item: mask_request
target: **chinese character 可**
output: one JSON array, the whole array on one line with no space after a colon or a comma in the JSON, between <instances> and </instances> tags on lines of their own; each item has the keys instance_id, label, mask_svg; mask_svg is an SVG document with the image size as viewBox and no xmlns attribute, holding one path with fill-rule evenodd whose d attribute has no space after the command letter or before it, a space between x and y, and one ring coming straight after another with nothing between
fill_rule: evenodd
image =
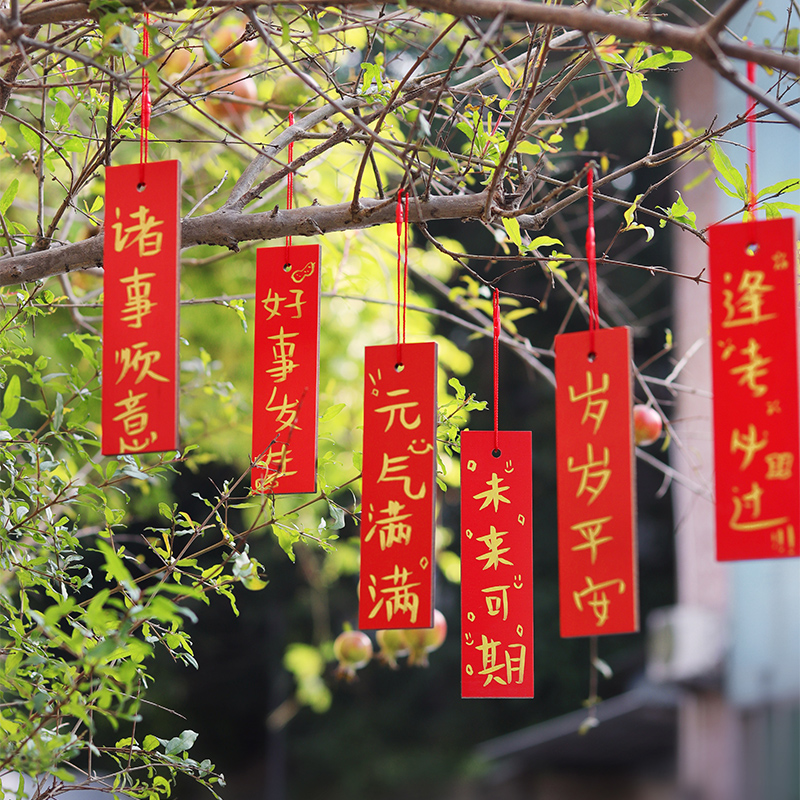
<instances>
[{"instance_id":1,"label":"chinese character \u53ef","mask_svg":"<svg viewBox=\"0 0 800 800\"><path fill-rule=\"evenodd\" d=\"M496 616L502 612L502 619L507 621L508 613L508 593L509 585L499 585L490 587L483 588L482 591L485 595L487 610L489 616Z\"/></svg>"},{"instance_id":2,"label":"chinese character \u53ef","mask_svg":"<svg viewBox=\"0 0 800 800\"><path fill-rule=\"evenodd\" d=\"M580 591L573 591L573 599L579 611L583 611L582 599L591 596L587 603L595 615L597 627L601 627L608 621L610 601L605 590L617 584L619 595L623 594L626 588L623 579L614 579L595 584L589 576L585 576L586 588Z\"/></svg>"},{"instance_id":3,"label":"chinese character \u53ef","mask_svg":"<svg viewBox=\"0 0 800 800\"><path fill-rule=\"evenodd\" d=\"M776 313L763 314L764 295L774 290L774 287L764 284L765 273L761 271L744 270L737 288L738 297L734 302L734 291L723 289L723 304L726 310L726 317L721 324L723 328L728 328L754 324L777 317ZM731 274L726 272L724 279L726 283L730 282Z\"/></svg>"},{"instance_id":4,"label":"chinese character \u53ef","mask_svg":"<svg viewBox=\"0 0 800 800\"><path fill-rule=\"evenodd\" d=\"M609 402L608 398L599 398L595 396L607 393L609 386L609 373L603 373L601 386L593 388L593 380L592 373L587 369L586 374L586 391L578 394L573 386L569 386L569 397L571 402L586 401L583 416L581 420L582 426L589 419L594 420L594 434L597 432L606 412Z\"/></svg>"},{"instance_id":5,"label":"chinese character \u53ef","mask_svg":"<svg viewBox=\"0 0 800 800\"><path fill-rule=\"evenodd\" d=\"M154 229L164 224L162 220L158 220L152 215L148 216L150 209L140 204L138 211L129 214L130 218L138 221L138 225L131 225L124 227L122 222L117 222L112 225L114 232L114 252L120 252L127 248L138 244L138 252L140 257L154 256L161 251L163 237L163 233ZM116 207L116 218L119 219L120 209Z\"/></svg>"},{"instance_id":6,"label":"chinese character \u53ef","mask_svg":"<svg viewBox=\"0 0 800 800\"><path fill-rule=\"evenodd\" d=\"M485 560L486 562L483 567L484 571L492 566L496 571L501 563L506 565L513 566L513 562L503 558L502 555L508 552L512 548L508 547L502 547L503 543L503 537L509 532L503 532L497 531L495 527L491 525L489 534L478 538L478 541L485 542L488 552L476 557L476 560Z\"/></svg>"},{"instance_id":7,"label":"chinese character \u53ef","mask_svg":"<svg viewBox=\"0 0 800 800\"><path fill-rule=\"evenodd\" d=\"M581 476L576 497L580 497L584 492L588 492L590 496L587 504L591 505L605 488L611 476L611 470L608 466L609 462L609 449L604 446L602 459L595 460L593 447L592 443L587 443L587 462L582 465L575 465L575 460L571 455L567 461L567 469L571 472L580 472ZM590 484L590 480L597 480L594 484Z\"/></svg>"},{"instance_id":8,"label":"chinese character \u53ef","mask_svg":"<svg viewBox=\"0 0 800 800\"><path fill-rule=\"evenodd\" d=\"M135 394L129 388L128 396L114 403L115 407L122 409L118 415L112 418L114 422L122 422L125 437L135 437L145 432L149 423L149 415L143 403L148 393ZM154 431L150 431L143 440L133 438L128 441L121 435L119 439L119 452L123 454L141 452L148 446L156 441L158 434Z\"/></svg>"},{"instance_id":9,"label":"chinese character \u53ef","mask_svg":"<svg viewBox=\"0 0 800 800\"><path fill-rule=\"evenodd\" d=\"M406 505L390 499L386 508L379 513L388 515L376 521L365 537L365 541L369 542L373 537L376 529L379 533L381 551L395 544L409 544L412 527L404 521L413 515L409 513L401 514Z\"/></svg>"},{"instance_id":10,"label":"chinese character \u53ef","mask_svg":"<svg viewBox=\"0 0 800 800\"><path fill-rule=\"evenodd\" d=\"M730 452L732 455L741 451L744 455L740 467L740 471L745 470L752 462L757 452L763 449L767 446L768 436L766 433L763 439L759 439L755 425L751 423L748 426L747 432L743 434L738 428L734 428L731 435Z\"/></svg>"},{"instance_id":11,"label":"chinese character \u53ef","mask_svg":"<svg viewBox=\"0 0 800 800\"><path fill-rule=\"evenodd\" d=\"M578 532L585 541L571 548L572 551L584 550L586 549L590 550L591 563L594 564L596 560L597 550L600 544L612 541L613 537L609 536L601 536L603 526L613 518L610 516L585 521L571 526L571 530Z\"/></svg>"},{"instance_id":12,"label":"chinese character \u53ef","mask_svg":"<svg viewBox=\"0 0 800 800\"><path fill-rule=\"evenodd\" d=\"M126 302L122 310L121 321L126 322L130 328L142 328L142 318L151 312L156 303L150 300L151 288L150 278L155 277L155 273L140 273L136 266L132 275L120 279L120 283L124 285L126 292Z\"/></svg>"},{"instance_id":13,"label":"chinese character \u53ef","mask_svg":"<svg viewBox=\"0 0 800 800\"><path fill-rule=\"evenodd\" d=\"M375 583L375 576L371 574L368 591L373 602L377 601L369 615L370 619L374 618L385 604L386 616L389 621L396 613L407 613L412 624L416 622L419 606L419 595L411 590L420 585L419 581L414 583L409 582L412 572L395 564L394 570L391 574L382 576L381 580L389 582L390 586L379 589L382 597L378 598Z\"/></svg>"},{"instance_id":14,"label":"chinese character \u53ef","mask_svg":"<svg viewBox=\"0 0 800 800\"><path fill-rule=\"evenodd\" d=\"M157 350L145 350L148 344L147 342L139 342L134 344L129 348L125 348L115 351L115 363L121 364L121 370L116 381L117 385L123 380L129 371L136 373L135 383L140 383L147 377L160 382L168 382L168 378L158 374L152 369L153 365L161 359L161 352Z\"/></svg>"}]
</instances>

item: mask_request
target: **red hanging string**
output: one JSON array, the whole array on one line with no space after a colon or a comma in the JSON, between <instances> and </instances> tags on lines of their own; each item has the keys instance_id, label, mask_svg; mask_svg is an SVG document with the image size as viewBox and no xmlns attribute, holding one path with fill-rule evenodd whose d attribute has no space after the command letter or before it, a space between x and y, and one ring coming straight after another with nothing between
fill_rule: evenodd
<instances>
[{"instance_id":1,"label":"red hanging string","mask_svg":"<svg viewBox=\"0 0 800 800\"><path fill-rule=\"evenodd\" d=\"M494 447L493 454L496 458L500 455L499 440L499 411L498 407L499 389L499 342L501 326L500 323L499 300L499 293L497 289L493 287L492 291L493 297L493 384L494 406Z\"/></svg>"},{"instance_id":2,"label":"red hanging string","mask_svg":"<svg viewBox=\"0 0 800 800\"><path fill-rule=\"evenodd\" d=\"M746 116L747 120L747 133L749 157L749 164L750 180L748 190L748 210L752 220L756 218L756 188L757 184L756 177L756 120L755 111L757 103L755 99L751 94L750 98L751 102L748 107ZM749 83L754 85L756 81L756 66L754 62L747 62L747 78Z\"/></svg>"},{"instance_id":3,"label":"red hanging string","mask_svg":"<svg viewBox=\"0 0 800 800\"><path fill-rule=\"evenodd\" d=\"M594 210L593 168L589 166L587 177L588 223L586 235L586 249L589 283L589 306L590 354L595 354L595 333L599 326L599 309L596 259L596 244L595 233Z\"/></svg>"},{"instance_id":4,"label":"red hanging string","mask_svg":"<svg viewBox=\"0 0 800 800\"><path fill-rule=\"evenodd\" d=\"M407 300L408 260L408 190L399 189L397 197L396 206L397 256L397 301L396 324L397 348L397 364L402 366L402 346L405 342L406 334Z\"/></svg>"},{"instance_id":5,"label":"red hanging string","mask_svg":"<svg viewBox=\"0 0 800 800\"><path fill-rule=\"evenodd\" d=\"M293 208L293 186L294 178L293 171L290 170L287 175L287 195L286 206L288 211ZM288 267L290 262L289 255L289 250L292 244L292 239L291 235L286 235L286 251L285 262ZM291 164L293 160L293 147L294 143L292 139L288 145L288 164ZM288 115L288 121L290 128L294 123L294 113L290 111Z\"/></svg>"},{"instance_id":6,"label":"red hanging string","mask_svg":"<svg viewBox=\"0 0 800 800\"><path fill-rule=\"evenodd\" d=\"M146 68L143 66L141 84L141 116L140 147L140 177L139 184L143 187L145 183L145 169L148 159L148 147L151 106L149 87L149 78ZM145 12L142 42L142 55L146 61L150 53L149 32L148 27L150 22L149 13Z\"/></svg>"}]
</instances>

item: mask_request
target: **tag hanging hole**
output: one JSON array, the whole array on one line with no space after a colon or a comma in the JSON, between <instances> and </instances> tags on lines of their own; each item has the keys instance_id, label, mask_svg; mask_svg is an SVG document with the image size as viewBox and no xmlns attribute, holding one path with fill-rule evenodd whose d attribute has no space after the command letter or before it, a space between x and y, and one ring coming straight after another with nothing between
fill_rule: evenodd
<instances>
[{"instance_id":1,"label":"tag hanging hole","mask_svg":"<svg viewBox=\"0 0 800 800\"><path fill-rule=\"evenodd\" d=\"M145 182L141 182L137 184L136 189L138 192L142 192L145 190L146 186Z\"/></svg>"},{"instance_id":2,"label":"tag hanging hole","mask_svg":"<svg viewBox=\"0 0 800 800\"><path fill-rule=\"evenodd\" d=\"M284 264L283 268L284 272L288 272L287 273L291 271L291 263L288 263L288 262Z\"/></svg>"},{"instance_id":3,"label":"tag hanging hole","mask_svg":"<svg viewBox=\"0 0 800 800\"><path fill-rule=\"evenodd\" d=\"M394 368L396 372L401 373L404 369L404 364L400 363L396 363Z\"/></svg>"},{"instance_id":4,"label":"tag hanging hole","mask_svg":"<svg viewBox=\"0 0 800 800\"><path fill-rule=\"evenodd\" d=\"M494 449L491 451L491 455L495 458L499 458L502 454L500 449Z\"/></svg>"},{"instance_id":5,"label":"tag hanging hole","mask_svg":"<svg viewBox=\"0 0 800 800\"><path fill-rule=\"evenodd\" d=\"M758 243L754 243L746 246L745 251L747 255L751 257L755 255L759 251L760 247L759 247Z\"/></svg>"},{"instance_id":6,"label":"tag hanging hole","mask_svg":"<svg viewBox=\"0 0 800 800\"><path fill-rule=\"evenodd\" d=\"M595 361L597 357L597 353L593 351L590 351L587 355L587 359L591 364Z\"/></svg>"}]
</instances>

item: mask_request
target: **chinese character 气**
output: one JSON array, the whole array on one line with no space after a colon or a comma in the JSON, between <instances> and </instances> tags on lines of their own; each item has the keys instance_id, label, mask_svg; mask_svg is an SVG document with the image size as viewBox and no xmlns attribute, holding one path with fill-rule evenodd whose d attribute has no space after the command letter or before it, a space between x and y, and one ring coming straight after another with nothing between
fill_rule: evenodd
<instances>
[{"instance_id":1,"label":"chinese character \u6c14","mask_svg":"<svg viewBox=\"0 0 800 800\"><path fill-rule=\"evenodd\" d=\"M383 482L398 481L402 482L404 494L410 499L415 500L419 500L425 497L427 488L424 478L416 493L411 491L411 475L398 473L404 473L408 467L408 460L410 457L406 455L391 457L384 451L382 469L377 481L379 483Z\"/></svg>"}]
</instances>

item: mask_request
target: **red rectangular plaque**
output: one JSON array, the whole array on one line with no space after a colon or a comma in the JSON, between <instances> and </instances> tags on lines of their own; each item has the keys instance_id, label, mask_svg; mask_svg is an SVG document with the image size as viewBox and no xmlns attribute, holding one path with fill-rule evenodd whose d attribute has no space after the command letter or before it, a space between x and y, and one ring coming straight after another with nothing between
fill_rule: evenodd
<instances>
[{"instance_id":1,"label":"red rectangular plaque","mask_svg":"<svg viewBox=\"0 0 800 800\"><path fill-rule=\"evenodd\" d=\"M252 455L254 463L251 478L253 491L260 493L298 493L315 491L316 483L319 361L320 245L261 248L257 249L257 266L254 334L255 338Z\"/></svg>"},{"instance_id":2,"label":"red rectangular plaque","mask_svg":"<svg viewBox=\"0 0 800 800\"><path fill-rule=\"evenodd\" d=\"M799 556L800 500L796 471L800 438L798 423L797 278L794 225L792 218L713 226L709 228L716 491L717 559L730 560Z\"/></svg>"},{"instance_id":3,"label":"red rectangular plaque","mask_svg":"<svg viewBox=\"0 0 800 800\"><path fill-rule=\"evenodd\" d=\"M593 357L590 331L556 336L556 428L558 497L559 581L561 636L566 637L634 632L638 630L638 579L636 545L630 335L628 327L596 330Z\"/></svg>"},{"instance_id":4,"label":"red rectangular plaque","mask_svg":"<svg viewBox=\"0 0 800 800\"><path fill-rule=\"evenodd\" d=\"M102 453L106 455L165 451L178 448L177 406L178 402L178 321L180 232L179 199L180 170L178 161L148 162L145 182L141 184L141 166L137 164L109 167L106 172L104 239L103 251L104 269L102 427Z\"/></svg>"},{"instance_id":5,"label":"red rectangular plaque","mask_svg":"<svg viewBox=\"0 0 800 800\"><path fill-rule=\"evenodd\" d=\"M464 431L461 435L461 589L462 615L462 698L529 698L534 696L533 647L532 452L530 432L499 432L499 454L494 454L495 432Z\"/></svg>"},{"instance_id":6,"label":"red rectangular plaque","mask_svg":"<svg viewBox=\"0 0 800 800\"><path fill-rule=\"evenodd\" d=\"M437 407L436 403L437 347L435 343L402 344L402 369L398 371L398 349L396 345L366 347L365 371L359 624L360 629L430 628L433 624L434 530Z\"/></svg>"}]
</instances>

